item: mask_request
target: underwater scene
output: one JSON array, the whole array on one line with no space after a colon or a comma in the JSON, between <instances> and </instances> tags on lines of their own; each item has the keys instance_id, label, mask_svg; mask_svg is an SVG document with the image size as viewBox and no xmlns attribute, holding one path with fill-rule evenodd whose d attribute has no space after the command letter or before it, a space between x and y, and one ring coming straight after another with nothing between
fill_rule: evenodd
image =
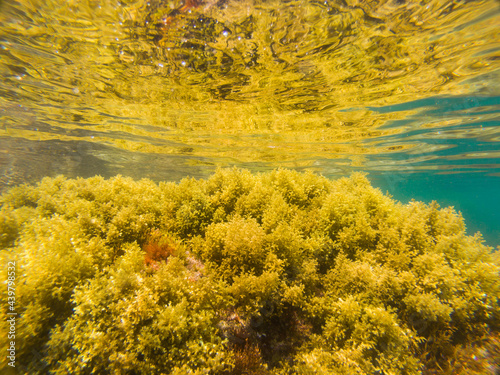
<instances>
[{"instance_id":1,"label":"underwater scene","mask_svg":"<svg viewBox=\"0 0 500 375\"><path fill-rule=\"evenodd\" d=\"M286 375L290 374L395 375L500 375L500 2L493 0L0 0L0 260L2 267L0 298L0 374L134 374Z\"/></svg>"}]
</instances>

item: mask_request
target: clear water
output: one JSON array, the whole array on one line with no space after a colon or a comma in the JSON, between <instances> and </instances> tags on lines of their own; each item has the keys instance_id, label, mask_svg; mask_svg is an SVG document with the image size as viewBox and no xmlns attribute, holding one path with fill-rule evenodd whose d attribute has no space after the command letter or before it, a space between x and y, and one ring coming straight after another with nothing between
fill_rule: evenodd
<instances>
[{"instance_id":1,"label":"clear water","mask_svg":"<svg viewBox=\"0 0 500 375\"><path fill-rule=\"evenodd\" d=\"M202 2L147 0L102 1L8 0L0 1L0 189L58 174L77 177L125 175L158 180L178 180L186 176L207 177L218 166L237 166L260 172L282 166L300 170L310 169L332 178L365 170L374 184L404 202L412 198L454 206L464 214L470 233L480 230L489 244L500 246L500 11L498 1L302 1L209 0Z\"/></svg>"}]
</instances>

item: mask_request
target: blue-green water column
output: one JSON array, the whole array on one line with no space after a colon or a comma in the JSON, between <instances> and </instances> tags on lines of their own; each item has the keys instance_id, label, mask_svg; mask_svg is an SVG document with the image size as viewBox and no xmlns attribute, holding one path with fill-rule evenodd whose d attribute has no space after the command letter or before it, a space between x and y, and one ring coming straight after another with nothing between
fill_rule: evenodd
<instances>
[{"instance_id":1,"label":"blue-green water column","mask_svg":"<svg viewBox=\"0 0 500 375\"><path fill-rule=\"evenodd\" d=\"M394 198L405 203L413 199L428 203L435 199L442 207L449 206L454 206L456 210L461 212L465 220L467 228L467 233L471 235L480 231L489 246L495 247L500 246L500 177L483 174L383 174L377 175L369 174L373 185L380 188L384 192L388 191Z\"/></svg>"}]
</instances>

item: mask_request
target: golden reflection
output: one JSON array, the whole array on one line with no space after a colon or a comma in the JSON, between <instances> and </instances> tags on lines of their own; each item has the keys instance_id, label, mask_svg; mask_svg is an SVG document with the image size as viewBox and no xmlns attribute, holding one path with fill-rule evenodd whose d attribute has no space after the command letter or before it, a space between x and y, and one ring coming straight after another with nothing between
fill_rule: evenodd
<instances>
[{"instance_id":1,"label":"golden reflection","mask_svg":"<svg viewBox=\"0 0 500 375\"><path fill-rule=\"evenodd\" d=\"M225 163L265 162L274 165L312 165L316 159L350 159L353 166L363 166L367 160L363 155L407 151L415 146L403 142L394 147L377 143L378 138L403 133L405 128L380 128L387 123L406 119L416 114L417 110L382 113L366 109L418 100L440 95L464 95L485 89L479 77L494 73L500 66L498 58L498 2L492 1L453 2L436 0L418 3L410 1L336 1L312 2L295 0L290 2L246 0L191 2L154 0L100 1L49 1L23 0L2 2L0 34L0 103L2 122L2 137L19 137L32 140L79 140L101 143L132 152L188 155ZM455 126L461 120L454 117L421 122L422 128ZM499 89L490 79L489 94Z\"/></svg>"}]
</instances>

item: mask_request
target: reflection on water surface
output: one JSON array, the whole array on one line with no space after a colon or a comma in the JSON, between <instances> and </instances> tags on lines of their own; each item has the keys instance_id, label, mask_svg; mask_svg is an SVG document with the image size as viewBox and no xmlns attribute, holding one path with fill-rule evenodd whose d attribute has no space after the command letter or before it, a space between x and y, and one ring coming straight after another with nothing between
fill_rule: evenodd
<instances>
[{"instance_id":1,"label":"reflection on water surface","mask_svg":"<svg viewBox=\"0 0 500 375\"><path fill-rule=\"evenodd\" d=\"M279 1L235 0L177 1L147 0L101 1L3 0L0 15L0 92L2 188L49 175L85 176L122 174L159 180L207 176L218 165L235 165L262 171L280 166L300 169L309 168L333 177L359 169L377 174L406 173L483 173L494 176L500 174L499 119L499 7L496 1Z\"/></svg>"}]
</instances>

